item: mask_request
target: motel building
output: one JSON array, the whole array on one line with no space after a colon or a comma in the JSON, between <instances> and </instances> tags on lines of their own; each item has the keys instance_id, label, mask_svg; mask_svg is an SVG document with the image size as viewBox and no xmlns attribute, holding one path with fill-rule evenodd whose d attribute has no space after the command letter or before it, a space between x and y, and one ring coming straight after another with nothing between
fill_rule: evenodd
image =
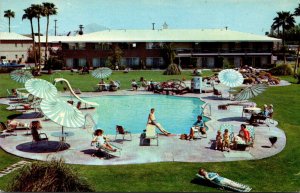
<instances>
[{"instance_id":1,"label":"motel building","mask_svg":"<svg viewBox=\"0 0 300 193\"><path fill-rule=\"evenodd\" d=\"M274 63L272 53L275 44L282 41L278 39L266 36L240 32L223 29L170 29L148 30L127 30L107 30L86 34L74 36L56 36L52 43L56 45L61 44L63 55L66 65L70 68L76 68L87 65L91 67L103 67L108 57L112 55L113 48L117 45L122 51L121 65L135 69L148 68L163 68L167 65L164 58L163 44L172 43L172 46L176 53L175 63L179 64L184 68L192 68L196 67L207 68L222 68L224 60L237 67L244 65L266 68Z\"/></svg>"},{"instance_id":2,"label":"motel building","mask_svg":"<svg viewBox=\"0 0 300 193\"><path fill-rule=\"evenodd\" d=\"M81 66L100 67L105 66L107 58L112 56L113 49L117 46L122 50L122 58L119 65L121 65L135 69L145 68L149 69L164 68L168 65L165 61L165 52L163 48L164 44L171 44L176 53L175 63L180 64L182 68L192 68L196 67L205 68L222 68L225 61L237 67L244 65L266 68L274 64L272 53L274 46L282 40L262 35L256 35L248 33L233 31L226 29L169 29L147 30L122 30L105 30L87 34L72 36L48 36L49 51L48 56L54 51L61 50L66 66L70 68L77 68ZM0 55L2 59L21 61L26 62L28 55L28 50L32 48L32 39L28 37L14 33L0 32ZM43 47L45 44L45 36L41 36L41 40ZM40 51L44 59L44 47Z\"/></svg>"},{"instance_id":3,"label":"motel building","mask_svg":"<svg viewBox=\"0 0 300 193\"><path fill-rule=\"evenodd\" d=\"M32 47L32 39L28 37L12 32L0 32L0 60L0 64L3 60L7 61L14 62L13 61L21 63L25 63L28 57L28 50L33 48Z\"/></svg>"}]
</instances>

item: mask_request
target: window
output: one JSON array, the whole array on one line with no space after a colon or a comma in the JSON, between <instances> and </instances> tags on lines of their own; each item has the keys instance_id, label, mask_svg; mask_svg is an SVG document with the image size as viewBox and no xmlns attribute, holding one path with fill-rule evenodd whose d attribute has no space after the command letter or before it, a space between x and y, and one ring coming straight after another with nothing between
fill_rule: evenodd
<instances>
[{"instance_id":1,"label":"window","mask_svg":"<svg viewBox=\"0 0 300 193\"><path fill-rule=\"evenodd\" d=\"M79 61L79 66L86 66L86 59L84 58L80 58Z\"/></svg>"},{"instance_id":2,"label":"window","mask_svg":"<svg viewBox=\"0 0 300 193\"><path fill-rule=\"evenodd\" d=\"M86 46L86 44L84 43L78 43L77 45L76 43L76 48L79 50L84 50Z\"/></svg>"},{"instance_id":3,"label":"window","mask_svg":"<svg viewBox=\"0 0 300 193\"><path fill-rule=\"evenodd\" d=\"M132 66L138 66L139 64L140 59L137 57L132 57L130 58L122 58L121 61L121 65Z\"/></svg>"},{"instance_id":4,"label":"window","mask_svg":"<svg viewBox=\"0 0 300 193\"><path fill-rule=\"evenodd\" d=\"M164 44L165 43L158 42L154 42L156 43L148 42L150 43L146 43L146 49L162 49Z\"/></svg>"},{"instance_id":5,"label":"window","mask_svg":"<svg viewBox=\"0 0 300 193\"><path fill-rule=\"evenodd\" d=\"M147 57L146 60L146 64L147 66L158 67L164 64L164 61L162 57Z\"/></svg>"},{"instance_id":6,"label":"window","mask_svg":"<svg viewBox=\"0 0 300 193\"><path fill-rule=\"evenodd\" d=\"M110 50L110 44L108 43L95 43L94 45L94 49L97 50Z\"/></svg>"},{"instance_id":7,"label":"window","mask_svg":"<svg viewBox=\"0 0 300 193\"><path fill-rule=\"evenodd\" d=\"M17 43L15 43L15 47L17 47Z\"/></svg>"},{"instance_id":8,"label":"window","mask_svg":"<svg viewBox=\"0 0 300 193\"><path fill-rule=\"evenodd\" d=\"M66 61L66 66L69 67L73 67L73 59L71 58L67 58Z\"/></svg>"},{"instance_id":9,"label":"window","mask_svg":"<svg viewBox=\"0 0 300 193\"><path fill-rule=\"evenodd\" d=\"M93 58L93 62L92 60L93 64L93 67L101 67L105 66L106 58Z\"/></svg>"}]
</instances>

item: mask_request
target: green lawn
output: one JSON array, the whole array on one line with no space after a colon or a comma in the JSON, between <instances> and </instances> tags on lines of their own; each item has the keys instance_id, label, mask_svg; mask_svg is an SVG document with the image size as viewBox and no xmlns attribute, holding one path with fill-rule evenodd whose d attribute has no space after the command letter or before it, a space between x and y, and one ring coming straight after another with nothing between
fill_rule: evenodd
<instances>
[{"instance_id":1,"label":"green lawn","mask_svg":"<svg viewBox=\"0 0 300 193\"><path fill-rule=\"evenodd\" d=\"M141 76L147 80L151 80L160 82L165 81L171 79L181 79L179 80L188 79L192 79L192 70L188 71L183 71L181 75L162 75L164 71L154 71L146 70L144 71L132 71L128 73L123 73L123 71L112 72L114 73L108 78L114 80L119 80L121 83L121 89L127 89L131 88L131 83L132 79L139 81ZM69 71L62 72L58 72L51 75L45 74L37 78L41 78L46 80L51 81L55 78L61 77L67 79L70 83L73 89L78 87L82 91L94 91L94 87L96 87L96 84L99 83L99 79L92 77L91 74L86 74L82 75L77 73L72 73ZM21 88L25 86L23 84L17 83L11 80L9 74L1 74L0 88L0 97L4 97L8 95L6 89L12 90L10 89L14 88ZM203 76L209 76L213 74L212 71L203 71ZM59 90L62 90L62 86L58 85ZM104 80L108 83L110 81Z\"/></svg>"},{"instance_id":2,"label":"green lawn","mask_svg":"<svg viewBox=\"0 0 300 193\"><path fill-rule=\"evenodd\" d=\"M242 161L218 163L177 163L173 162L144 164L113 166L81 166L75 165L71 167L77 170L95 187L96 191L143 191L147 192L152 191L191 191L195 192L202 191L218 191L217 189L197 184L199 182L193 179L199 167L203 167L210 171L214 171L224 176L249 185L253 188L253 191L267 192L274 191L300 191L300 145L299 141L300 137L300 106L298 102L300 101L300 85L292 84L294 85L283 87L271 87L263 94L253 99L258 105L267 104L273 104L275 111L274 118L279 121L279 127L285 131L287 138L287 146L281 153L266 159L251 161ZM163 78L169 79L169 77L160 76L161 72L131 72L128 74L117 74L113 75L113 79L124 81L122 85L128 88L130 83L130 79L134 78L138 79L141 75L148 79L151 77L154 81L159 81ZM0 154L0 168L3 168L6 163L12 163L18 159L13 156L6 154L1 149ZM15 173L0 179L0 189L6 189L6 185ZM82 90L87 83L84 84L70 78L70 82L78 87ZM74 75L78 81L80 79L76 77L84 77L91 79L87 81L94 80L88 75ZM1 118L7 116L6 112L2 108L0 113ZM5 81L0 83L10 88L9 81ZM72 75L65 73L63 77L69 79ZM283 78L293 81L289 76ZM185 78L190 78L186 71ZM92 87L96 82L88 84Z\"/></svg>"}]
</instances>

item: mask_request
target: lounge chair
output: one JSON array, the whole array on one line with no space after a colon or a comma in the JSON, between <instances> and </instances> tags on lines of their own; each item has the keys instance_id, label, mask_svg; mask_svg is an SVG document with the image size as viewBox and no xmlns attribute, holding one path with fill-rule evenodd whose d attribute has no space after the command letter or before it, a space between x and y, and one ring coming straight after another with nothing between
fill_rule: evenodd
<instances>
[{"instance_id":1,"label":"lounge chair","mask_svg":"<svg viewBox=\"0 0 300 193\"><path fill-rule=\"evenodd\" d=\"M226 186L222 184L214 182L215 181L209 180L208 180L201 175L200 174L196 174L196 176L202 180L206 181L215 185L222 188L222 189L226 189L233 190L239 192L250 192L252 188L246 185L230 180L234 183L240 186L240 188L235 188L231 186Z\"/></svg>"},{"instance_id":2,"label":"lounge chair","mask_svg":"<svg viewBox=\"0 0 300 193\"><path fill-rule=\"evenodd\" d=\"M157 135L155 128L156 130L156 126L155 125L147 124L146 128L145 135L142 140L142 144L144 144L144 140L147 139L149 139L150 140L150 144L151 144L151 139L155 139L157 142L157 147L158 145L158 133Z\"/></svg>"},{"instance_id":3,"label":"lounge chair","mask_svg":"<svg viewBox=\"0 0 300 193\"><path fill-rule=\"evenodd\" d=\"M84 103L85 105L85 107L81 107L82 103L81 101L78 101L76 107L77 109L82 110L95 109L95 107L89 106L88 107L86 103Z\"/></svg>"},{"instance_id":4,"label":"lounge chair","mask_svg":"<svg viewBox=\"0 0 300 193\"><path fill-rule=\"evenodd\" d=\"M230 124L225 123L221 125L219 130L221 131L222 138L225 130L226 129L228 129L230 142L232 142L234 137L234 135L233 130L234 126ZM213 146L216 146L216 142L215 139L211 139L210 142L210 144L211 142Z\"/></svg>"},{"instance_id":5,"label":"lounge chair","mask_svg":"<svg viewBox=\"0 0 300 193\"><path fill-rule=\"evenodd\" d=\"M0 136L4 137L5 138L7 136L17 136L17 132L16 134L14 129L7 126L4 122L0 122L0 128L1 132Z\"/></svg>"},{"instance_id":6,"label":"lounge chair","mask_svg":"<svg viewBox=\"0 0 300 193\"><path fill-rule=\"evenodd\" d=\"M95 153L99 152L103 152L105 155L107 160L108 159L112 157L116 156L117 153L120 158L121 155L121 150L123 150L119 147L111 143L109 143L110 145L116 149L118 150L116 151L111 151L111 150L106 148L103 146L101 146L97 141L96 146L96 150L97 152ZM95 154L92 154L93 157ZM91 144L92 146L92 143Z\"/></svg>"},{"instance_id":7,"label":"lounge chair","mask_svg":"<svg viewBox=\"0 0 300 193\"><path fill-rule=\"evenodd\" d=\"M31 128L31 132L32 138L31 149L34 143L37 144L41 142L42 142L46 141L48 145L48 138L46 134L44 133L37 133L39 132L35 129Z\"/></svg>"},{"instance_id":8,"label":"lounge chair","mask_svg":"<svg viewBox=\"0 0 300 193\"><path fill-rule=\"evenodd\" d=\"M17 97L15 93L14 95L9 89L5 89L7 90L7 98L16 98ZM13 88L13 90L14 90L14 89Z\"/></svg>"},{"instance_id":9,"label":"lounge chair","mask_svg":"<svg viewBox=\"0 0 300 193\"><path fill-rule=\"evenodd\" d=\"M215 95L215 96L223 98L222 93L214 87L213 88L213 95Z\"/></svg>"},{"instance_id":10,"label":"lounge chair","mask_svg":"<svg viewBox=\"0 0 300 193\"><path fill-rule=\"evenodd\" d=\"M130 131L126 131L122 126L118 125L116 125L116 130L115 141L116 139L118 134L122 135L123 137L123 141L126 135L130 135L130 142L132 140L132 136Z\"/></svg>"},{"instance_id":11,"label":"lounge chair","mask_svg":"<svg viewBox=\"0 0 300 193\"><path fill-rule=\"evenodd\" d=\"M208 128L205 124L204 122L204 127L206 131L206 133L204 134L201 133L200 128L201 127L195 127L194 132L194 136L197 135L199 135L195 138L199 139L203 138L207 138L207 134Z\"/></svg>"},{"instance_id":12,"label":"lounge chair","mask_svg":"<svg viewBox=\"0 0 300 193\"><path fill-rule=\"evenodd\" d=\"M248 143L244 144L238 144L237 142L235 149L247 150L247 148L249 152L251 146L252 148L254 145L255 135L255 131L254 126L250 125L247 125L246 128L249 131L250 135L250 141Z\"/></svg>"}]
</instances>

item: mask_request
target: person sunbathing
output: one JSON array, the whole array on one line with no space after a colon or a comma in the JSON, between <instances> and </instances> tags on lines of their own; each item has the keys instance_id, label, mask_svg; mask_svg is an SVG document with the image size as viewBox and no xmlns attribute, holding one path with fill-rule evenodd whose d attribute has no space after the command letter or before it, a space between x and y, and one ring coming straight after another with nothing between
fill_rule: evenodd
<instances>
[{"instance_id":1,"label":"person sunbathing","mask_svg":"<svg viewBox=\"0 0 300 193\"><path fill-rule=\"evenodd\" d=\"M98 145L102 147L111 151L116 152L117 150L118 149L114 149L108 142L108 138L104 137L103 135L104 131L101 129L97 129L96 131L95 129L94 136L95 136L92 141L91 144L92 145L94 143L98 143Z\"/></svg>"},{"instance_id":2,"label":"person sunbathing","mask_svg":"<svg viewBox=\"0 0 300 193\"><path fill-rule=\"evenodd\" d=\"M147 124L155 125L163 134L168 136L169 135L171 134L163 128L160 123L157 123L156 119L154 114L155 110L153 107L150 111L150 115L149 113Z\"/></svg>"},{"instance_id":3,"label":"person sunbathing","mask_svg":"<svg viewBox=\"0 0 300 193\"><path fill-rule=\"evenodd\" d=\"M7 120L8 129L11 130L16 129L18 127L25 127L28 125L25 123L19 122L15 120Z\"/></svg>"},{"instance_id":4,"label":"person sunbathing","mask_svg":"<svg viewBox=\"0 0 300 193\"><path fill-rule=\"evenodd\" d=\"M231 189L240 191L244 192L248 192L252 189L250 187L236 182L226 178L220 176L218 173L210 172L205 171L203 168L200 168L198 172L199 175L205 178L205 179L210 181L221 186L226 187Z\"/></svg>"}]
</instances>

